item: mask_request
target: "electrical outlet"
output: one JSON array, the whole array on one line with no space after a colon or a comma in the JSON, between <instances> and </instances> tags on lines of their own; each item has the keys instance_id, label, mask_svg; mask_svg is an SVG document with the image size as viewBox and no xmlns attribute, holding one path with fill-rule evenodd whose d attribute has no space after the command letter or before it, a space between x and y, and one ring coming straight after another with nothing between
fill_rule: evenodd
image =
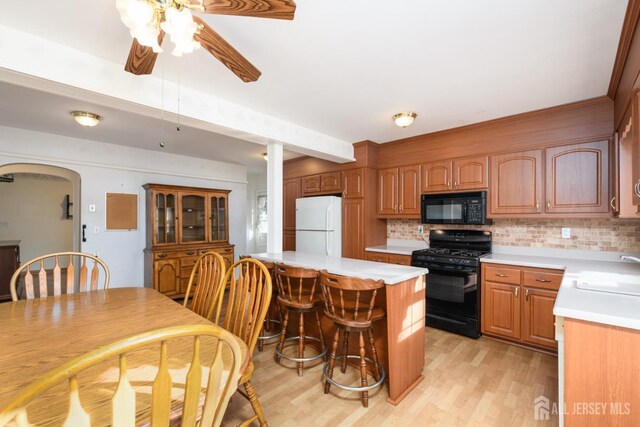
<instances>
[{"instance_id":1,"label":"electrical outlet","mask_svg":"<svg viewBox=\"0 0 640 427\"><path fill-rule=\"evenodd\" d=\"M563 227L561 231L561 235L563 239L570 239L571 237L571 229L569 228L565 228Z\"/></svg>"},{"instance_id":2,"label":"electrical outlet","mask_svg":"<svg viewBox=\"0 0 640 427\"><path fill-rule=\"evenodd\" d=\"M418 225L417 228L417 230L419 234L423 234L424 230L424 229L423 225Z\"/></svg>"},{"instance_id":3,"label":"electrical outlet","mask_svg":"<svg viewBox=\"0 0 640 427\"><path fill-rule=\"evenodd\" d=\"M96 211L96 205L94 204L89 204L88 210L89 208L89 213L95 213Z\"/></svg>"},{"instance_id":4,"label":"electrical outlet","mask_svg":"<svg viewBox=\"0 0 640 427\"><path fill-rule=\"evenodd\" d=\"M93 234L97 234L100 233L100 227L98 226L94 226L93 232L95 233Z\"/></svg>"}]
</instances>

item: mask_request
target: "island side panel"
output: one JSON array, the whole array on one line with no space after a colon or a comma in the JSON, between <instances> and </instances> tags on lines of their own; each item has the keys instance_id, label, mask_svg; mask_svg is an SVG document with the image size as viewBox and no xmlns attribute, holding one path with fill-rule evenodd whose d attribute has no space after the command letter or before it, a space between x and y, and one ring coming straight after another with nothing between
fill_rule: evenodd
<instances>
[{"instance_id":1,"label":"island side panel","mask_svg":"<svg viewBox=\"0 0 640 427\"><path fill-rule=\"evenodd\" d=\"M424 379L422 373L424 366L425 342L425 276L421 276L397 284L386 286L387 328L389 379L389 402L396 405L419 383Z\"/></svg>"}]
</instances>

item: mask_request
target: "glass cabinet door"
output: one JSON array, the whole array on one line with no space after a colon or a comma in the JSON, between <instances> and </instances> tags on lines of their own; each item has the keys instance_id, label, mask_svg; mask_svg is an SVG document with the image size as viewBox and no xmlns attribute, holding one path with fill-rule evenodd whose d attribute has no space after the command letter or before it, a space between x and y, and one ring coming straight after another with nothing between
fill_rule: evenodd
<instances>
[{"instance_id":1,"label":"glass cabinet door","mask_svg":"<svg viewBox=\"0 0 640 427\"><path fill-rule=\"evenodd\" d=\"M155 244L176 244L176 206L177 198L175 193L165 193L155 192L155 213L154 236Z\"/></svg>"},{"instance_id":2,"label":"glass cabinet door","mask_svg":"<svg viewBox=\"0 0 640 427\"><path fill-rule=\"evenodd\" d=\"M227 231L227 198L224 196L212 195L210 198L211 213L210 230L210 241L224 241L228 240Z\"/></svg>"},{"instance_id":3,"label":"glass cabinet door","mask_svg":"<svg viewBox=\"0 0 640 427\"><path fill-rule=\"evenodd\" d=\"M206 197L201 194L181 194L181 243L206 241L206 212L205 207Z\"/></svg>"}]
</instances>

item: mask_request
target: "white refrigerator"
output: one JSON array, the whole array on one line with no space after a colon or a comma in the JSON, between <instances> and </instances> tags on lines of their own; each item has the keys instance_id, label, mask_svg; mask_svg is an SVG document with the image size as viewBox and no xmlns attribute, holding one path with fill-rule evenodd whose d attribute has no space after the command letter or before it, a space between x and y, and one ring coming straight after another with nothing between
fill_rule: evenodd
<instances>
[{"instance_id":1,"label":"white refrigerator","mask_svg":"<svg viewBox=\"0 0 640 427\"><path fill-rule=\"evenodd\" d=\"M341 257L341 249L342 223L341 219L342 205L340 197L330 196L323 196L319 197L300 198L296 200L296 251L324 255Z\"/></svg>"}]
</instances>

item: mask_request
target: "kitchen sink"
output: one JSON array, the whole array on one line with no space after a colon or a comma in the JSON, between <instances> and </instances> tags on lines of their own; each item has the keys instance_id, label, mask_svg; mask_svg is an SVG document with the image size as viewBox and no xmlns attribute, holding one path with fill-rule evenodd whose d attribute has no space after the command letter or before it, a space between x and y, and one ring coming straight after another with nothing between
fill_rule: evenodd
<instances>
[{"instance_id":1,"label":"kitchen sink","mask_svg":"<svg viewBox=\"0 0 640 427\"><path fill-rule=\"evenodd\" d=\"M577 288L586 290L622 294L629 295L640 296L640 276L627 274L594 272L589 271L581 273L575 283Z\"/></svg>"}]
</instances>

